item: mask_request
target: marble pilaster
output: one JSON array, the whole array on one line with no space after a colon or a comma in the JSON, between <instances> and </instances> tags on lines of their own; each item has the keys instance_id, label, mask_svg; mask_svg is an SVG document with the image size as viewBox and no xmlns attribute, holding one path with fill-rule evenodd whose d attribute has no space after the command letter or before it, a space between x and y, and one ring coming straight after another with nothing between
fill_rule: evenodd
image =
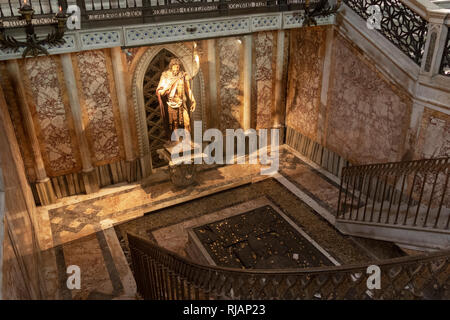
<instances>
[{"instance_id":1,"label":"marble pilaster","mask_svg":"<svg viewBox=\"0 0 450 320\"><path fill-rule=\"evenodd\" d=\"M272 125L274 128L278 128L284 125L285 109L283 105L283 77L284 63L285 41L285 31L280 29L277 33L277 45L275 69L275 81L274 94L275 108L275 112L272 118Z\"/></svg>"},{"instance_id":2,"label":"marble pilaster","mask_svg":"<svg viewBox=\"0 0 450 320\"><path fill-rule=\"evenodd\" d=\"M74 123L75 132L79 142L83 173L83 179L86 191L87 194L99 191L99 184L97 176L92 165L91 155L86 137L84 133L86 128L85 127L83 121L80 103L78 95L78 88L77 88L75 75L73 69L72 59L70 54L61 54L61 60L64 76L65 83L67 88L68 97Z\"/></svg>"},{"instance_id":3,"label":"marble pilaster","mask_svg":"<svg viewBox=\"0 0 450 320\"><path fill-rule=\"evenodd\" d=\"M130 123L128 110L127 95L125 86L124 73L124 68L122 58L121 47L115 47L111 49L112 63L112 67L113 71L119 110L122 128L123 142L124 143L125 155L127 163L127 179L129 182L133 181L131 172L132 172L131 164L135 160L133 152L133 146L132 144Z\"/></svg>"},{"instance_id":4,"label":"marble pilaster","mask_svg":"<svg viewBox=\"0 0 450 320\"><path fill-rule=\"evenodd\" d=\"M252 94L251 90L252 86L252 44L253 38L252 40L253 35L245 35L244 38L244 64L243 62L244 69L244 73L243 77L244 82L243 87L244 94L243 113L243 129L247 130L251 128L251 106L252 102L251 100Z\"/></svg>"},{"instance_id":5,"label":"marble pilaster","mask_svg":"<svg viewBox=\"0 0 450 320\"><path fill-rule=\"evenodd\" d=\"M210 82L208 88L209 86L210 107L211 123L211 127L218 128L218 112L217 89L217 81L218 83L217 75L216 52L216 39L208 39L207 42L207 56Z\"/></svg>"},{"instance_id":6,"label":"marble pilaster","mask_svg":"<svg viewBox=\"0 0 450 320\"><path fill-rule=\"evenodd\" d=\"M328 27L326 31L325 48L325 55L323 65L321 90L320 97L320 103L318 112L317 127L317 135L316 139L320 144L325 145L326 131L326 119L327 109L328 93L330 85L331 70L331 66L333 54L334 30L332 27Z\"/></svg>"},{"instance_id":7,"label":"marble pilaster","mask_svg":"<svg viewBox=\"0 0 450 320\"><path fill-rule=\"evenodd\" d=\"M30 142L34 158L37 179L36 188L42 205L54 203L57 200L50 180L47 175L42 156L33 121L33 119L26 97L26 91L24 87L20 69L17 60L11 60L7 62L7 70L17 94L20 110L24 120L24 124L27 136Z\"/></svg>"}]
</instances>

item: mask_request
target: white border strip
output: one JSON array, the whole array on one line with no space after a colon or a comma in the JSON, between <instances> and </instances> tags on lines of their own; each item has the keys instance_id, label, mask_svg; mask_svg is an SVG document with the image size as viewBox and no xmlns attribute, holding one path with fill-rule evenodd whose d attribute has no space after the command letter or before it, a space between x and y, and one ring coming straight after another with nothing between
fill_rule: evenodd
<instances>
[{"instance_id":1,"label":"white border strip","mask_svg":"<svg viewBox=\"0 0 450 320\"><path fill-rule=\"evenodd\" d=\"M312 198L302 191L290 181L280 174L275 174L277 175L272 176L285 187L306 204L321 216L334 226L336 220L335 216L326 209L321 206Z\"/></svg>"}]
</instances>

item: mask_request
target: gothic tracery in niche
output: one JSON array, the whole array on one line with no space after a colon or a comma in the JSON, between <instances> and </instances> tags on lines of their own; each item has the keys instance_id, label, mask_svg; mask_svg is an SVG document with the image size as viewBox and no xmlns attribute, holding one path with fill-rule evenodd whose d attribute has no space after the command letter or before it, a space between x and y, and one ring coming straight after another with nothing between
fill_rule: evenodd
<instances>
[{"instance_id":1,"label":"gothic tracery in niche","mask_svg":"<svg viewBox=\"0 0 450 320\"><path fill-rule=\"evenodd\" d=\"M153 167L159 167L166 164L163 160L160 159L156 152L157 149L161 148L166 141L159 103L156 95L156 91L161 75L167 68L172 58L175 58L175 55L166 49L162 49L154 58L149 65L144 78L143 89L145 110L146 114L146 120L150 151L152 156Z\"/></svg>"}]
</instances>

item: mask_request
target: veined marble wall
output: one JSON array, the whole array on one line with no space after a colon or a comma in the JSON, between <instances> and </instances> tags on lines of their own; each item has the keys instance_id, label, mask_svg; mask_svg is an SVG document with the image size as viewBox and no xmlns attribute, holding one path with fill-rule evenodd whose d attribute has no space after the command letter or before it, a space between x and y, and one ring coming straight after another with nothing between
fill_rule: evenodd
<instances>
[{"instance_id":1,"label":"veined marble wall","mask_svg":"<svg viewBox=\"0 0 450 320\"><path fill-rule=\"evenodd\" d=\"M326 147L336 152L354 164L400 161L405 151L405 143L411 115L412 102L405 92L391 83L374 68L375 62L368 60L359 50L337 33L335 33L333 48L333 58L328 98L326 132Z\"/></svg>"},{"instance_id":2,"label":"veined marble wall","mask_svg":"<svg viewBox=\"0 0 450 320\"><path fill-rule=\"evenodd\" d=\"M0 215L5 220L4 241L0 243L3 247L3 261L1 274L2 278L2 299L39 299L46 295L45 285L43 281L39 252L39 247L35 233L35 211L34 200L26 179L25 172L14 130L2 91L0 88L0 169L2 176L0 191L4 192L4 216Z\"/></svg>"},{"instance_id":3,"label":"veined marble wall","mask_svg":"<svg viewBox=\"0 0 450 320\"><path fill-rule=\"evenodd\" d=\"M70 62L57 55L18 60L21 75L13 78L23 82L23 88L27 94L25 99L33 119L34 128L28 132L25 124L21 101L17 96L18 89L13 87L10 72L15 69L5 65L10 62L0 63L0 83L8 99L8 106L25 165L28 180L32 183L36 182L35 166L39 163L36 159L28 137L35 131L45 167L45 174L50 177L58 197L83 192L81 187L77 189L82 167L80 149L80 134L75 132L75 120L72 115L77 116L77 99L74 100L67 90L75 90L67 74ZM101 168L105 177L103 185L108 185L108 175L114 175L114 165L125 159L124 136L127 128L122 129L122 118L127 119L130 126L131 151L135 156L139 154L139 140L133 100L133 77L138 61L148 47L122 50L123 74L124 86L115 82L117 75L113 72L112 57L118 51L108 49L86 51L70 54L73 68L84 131L93 166ZM210 64L208 58L214 50L208 52L208 40L197 41L203 79L195 85L197 98L202 100L202 119L222 130L242 128L244 117L244 52L246 43L243 37L230 37L215 39L215 62ZM274 100L277 42L277 32L269 32L253 33L252 48L252 57L250 123L252 128L270 128L273 121L272 117L275 111ZM125 91L128 104L128 115L120 110L117 92L118 88ZM217 84L217 90L209 90L209 83ZM193 42L182 44L189 47ZM200 83L205 89L200 92ZM212 99L215 105L211 107ZM61 195L57 192L60 187Z\"/></svg>"},{"instance_id":4,"label":"veined marble wall","mask_svg":"<svg viewBox=\"0 0 450 320\"><path fill-rule=\"evenodd\" d=\"M37 117L35 119L38 135L40 138L41 149L46 166L47 173L52 176L64 174L79 168L79 164L77 150L71 135L70 129L72 125L67 115L70 108L63 100L60 83L62 82L60 72L58 69L58 58L54 56L47 56L45 57L26 59L24 64L25 70L29 80L29 86L32 91L33 103L30 108L35 107Z\"/></svg>"},{"instance_id":5,"label":"veined marble wall","mask_svg":"<svg viewBox=\"0 0 450 320\"><path fill-rule=\"evenodd\" d=\"M311 28L296 29L291 31L290 55L289 57L288 88L287 99L286 124L311 139L316 140L322 81L323 66L326 41L326 27L315 27Z\"/></svg>"},{"instance_id":6,"label":"veined marble wall","mask_svg":"<svg viewBox=\"0 0 450 320\"><path fill-rule=\"evenodd\" d=\"M77 70L79 74L79 85L81 86L82 104L86 117L85 122L88 139L92 149L96 165L101 165L120 158L120 143L119 139L120 125L117 114L117 105L114 100L115 96L115 90L111 84L112 72L109 72L105 52L100 50L89 51L81 52L76 55L77 61Z\"/></svg>"},{"instance_id":7,"label":"veined marble wall","mask_svg":"<svg viewBox=\"0 0 450 320\"><path fill-rule=\"evenodd\" d=\"M219 129L223 131L226 129L235 129L242 128L243 91L243 87L242 83L243 79L243 40L238 37L225 38L217 39L216 44L216 48L217 52L216 57L219 66L218 77L218 101L220 105L219 125Z\"/></svg>"},{"instance_id":8,"label":"veined marble wall","mask_svg":"<svg viewBox=\"0 0 450 320\"><path fill-rule=\"evenodd\" d=\"M375 69L376 62L369 60L362 51L335 31L332 43L327 43L327 27L316 27L291 30L291 41L287 101L286 124L307 137L322 144L352 163L360 164L395 161L400 161L407 151L406 140L411 118L412 100L403 89L395 85ZM329 70L323 70L326 48L332 44L331 59L331 66ZM327 94L327 106L321 106L322 85L328 81L329 87L324 89ZM323 119L319 125L319 116Z\"/></svg>"},{"instance_id":9,"label":"veined marble wall","mask_svg":"<svg viewBox=\"0 0 450 320\"><path fill-rule=\"evenodd\" d=\"M265 128L270 128L272 124L271 121L271 116L274 102L273 98L275 68L274 39L274 32L261 32L254 35L255 65L256 98L256 129Z\"/></svg>"}]
</instances>

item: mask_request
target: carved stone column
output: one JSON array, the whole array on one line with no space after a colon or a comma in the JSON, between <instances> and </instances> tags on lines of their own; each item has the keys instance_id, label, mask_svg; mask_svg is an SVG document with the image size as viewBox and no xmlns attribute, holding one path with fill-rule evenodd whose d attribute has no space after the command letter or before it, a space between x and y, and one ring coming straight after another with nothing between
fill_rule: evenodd
<instances>
[{"instance_id":1,"label":"carved stone column","mask_svg":"<svg viewBox=\"0 0 450 320\"><path fill-rule=\"evenodd\" d=\"M284 141L285 114L286 110L285 99L285 81L284 77L285 73L285 57L286 53L285 32L284 30L278 30L276 36L276 50L275 73L274 98L274 107L272 117L272 128L280 130L280 144Z\"/></svg>"},{"instance_id":2,"label":"carved stone column","mask_svg":"<svg viewBox=\"0 0 450 320\"><path fill-rule=\"evenodd\" d=\"M219 115L217 101L217 76L216 52L216 39L208 39L207 42L207 51L208 49L207 56L208 60L209 80L209 86L208 84L210 101L209 100L210 114L210 126L214 128L218 128L218 117Z\"/></svg>"},{"instance_id":3,"label":"carved stone column","mask_svg":"<svg viewBox=\"0 0 450 320\"><path fill-rule=\"evenodd\" d=\"M39 198L42 205L50 204L56 202L56 196L50 180L47 175L41 153L39 144L34 126L33 120L26 97L26 92L24 87L20 69L17 60L9 60L6 67L14 89L17 96L19 106L24 122L25 131L28 139L29 139L33 154L37 178L36 186Z\"/></svg>"},{"instance_id":4,"label":"carved stone column","mask_svg":"<svg viewBox=\"0 0 450 320\"><path fill-rule=\"evenodd\" d=\"M244 105L243 112L243 129L246 130L251 128L251 102L252 104L251 98L252 94L251 90L252 86L252 41L253 43L252 35L245 35L244 38L244 64L243 62L244 70L243 74L244 79L243 86Z\"/></svg>"},{"instance_id":5,"label":"carved stone column","mask_svg":"<svg viewBox=\"0 0 450 320\"><path fill-rule=\"evenodd\" d=\"M124 138L124 146L126 158L127 172L127 181L131 182L136 180L136 175L135 158L133 152L130 123L129 122L129 118L127 98L126 87L125 89L124 71L122 59L121 48L119 47L115 47L111 49L112 58L112 62L114 77L121 121L123 138Z\"/></svg>"},{"instance_id":6,"label":"carved stone column","mask_svg":"<svg viewBox=\"0 0 450 320\"><path fill-rule=\"evenodd\" d=\"M75 132L79 143L82 165L82 172L85 189L87 194L97 192L99 189L99 183L97 174L92 165L91 155L85 134L85 127L83 122L81 109L77 86L72 63L71 54L61 54L61 59L64 76L69 102L74 123Z\"/></svg>"},{"instance_id":7,"label":"carved stone column","mask_svg":"<svg viewBox=\"0 0 450 320\"><path fill-rule=\"evenodd\" d=\"M327 29L324 62L322 76L322 80L320 102L320 107L318 117L317 142L324 146L326 143L326 121L328 94L331 78L331 67L333 54L334 32L334 27L330 25Z\"/></svg>"}]
</instances>

